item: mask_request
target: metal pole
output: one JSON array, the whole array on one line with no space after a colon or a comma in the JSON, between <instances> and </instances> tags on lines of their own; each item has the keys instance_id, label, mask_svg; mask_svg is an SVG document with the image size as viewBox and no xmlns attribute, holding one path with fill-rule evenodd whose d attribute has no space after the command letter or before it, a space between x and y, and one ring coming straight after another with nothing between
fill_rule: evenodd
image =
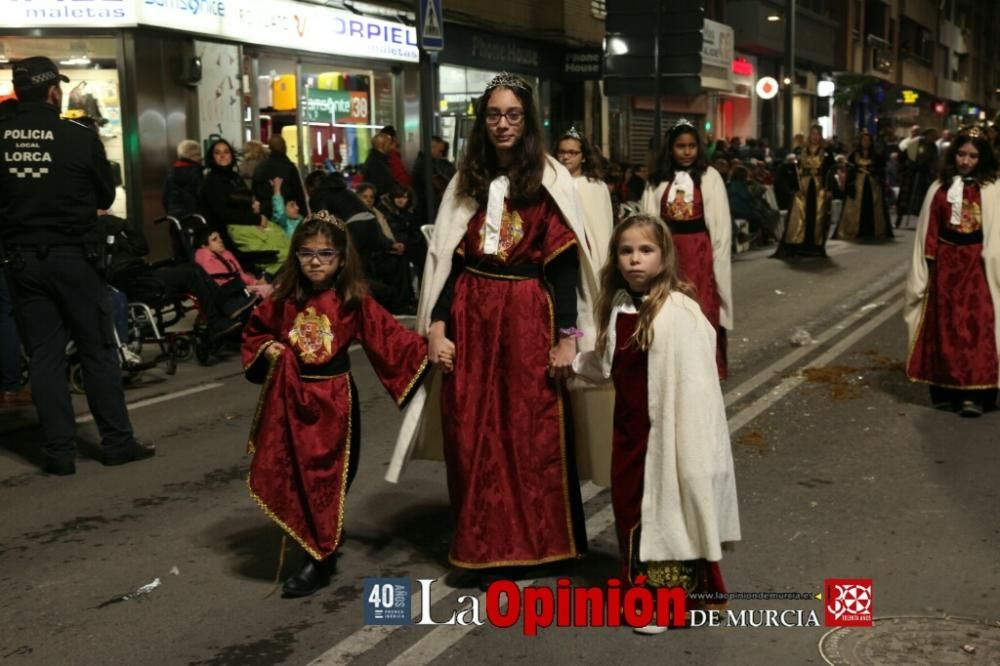
<instances>
[{"instance_id":1,"label":"metal pole","mask_svg":"<svg viewBox=\"0 0 1000 666\"><path fill-rule=\"evenodd\" d=\"M434 223L436 216L436 203L433 186L433 161L431 153L432 136L435 132L433 127L435 116L433 106L436 102L434 79L434 65L431 54L421 48L420 57L420 115L422 166L424 177L423 192L417 193L424 199L427 218L424 223L429 224Z\"/></svg>"},{"instance_id":2,"label":"metal pole","mask_svg":"<svg viewBox=\"0 0 1000 666\"><path fill-rule=\"evenodd\" d=\"M661 81L660 58L660 41L662 0L656 0L654 41L653 43L655 95L653 137L653 161L657 160L660 152L662 135L661 116Z\"/></svg>"},{"instance_id":3,"label":"metal pole","mask_svg":"<svg viewBox=\"0 0 1000 666\"><path fill-rule=\"evenodd\" d=\"M784 146L791 152L793 140L793 117L795 74L795 55L794 48L796 0L786 0L785 17L785 51L786 59L785 76L789 78L790 83L785 87L784 96Z\"/></svg>"}]
</instances>

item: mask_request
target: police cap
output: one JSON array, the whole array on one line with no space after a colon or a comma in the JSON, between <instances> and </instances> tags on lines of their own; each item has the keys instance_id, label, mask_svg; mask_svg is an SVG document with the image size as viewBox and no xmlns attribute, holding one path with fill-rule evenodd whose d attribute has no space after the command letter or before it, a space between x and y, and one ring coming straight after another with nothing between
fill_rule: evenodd
<instances>
[{"instance_id":1,"label":"police cap","mask_svg":"<svg viewBox=\"0 0 1000 666\"><path fill-rule=\"evenodd\" d=\"M20 60L13 65L13 84L16 90L21 90L52 85L60 81L69 82L69 78L59 73L58 67L50 58L42 56L36 56Z\"/></svg>"}]
</instances>

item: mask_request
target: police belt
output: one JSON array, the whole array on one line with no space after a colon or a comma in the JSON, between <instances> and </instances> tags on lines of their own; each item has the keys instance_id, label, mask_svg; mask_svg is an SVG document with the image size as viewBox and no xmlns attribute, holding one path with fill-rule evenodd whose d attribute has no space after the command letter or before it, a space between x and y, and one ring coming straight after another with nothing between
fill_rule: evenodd
<instances>
[{"instance_id":1,"label":"police belt","mask_svg":"<svg viewBox=\"0 0 1000 666\"><path fill-rule=\"evenodd\" d=\"M510 265L501 265L485 263L480 263L475 265L466 265L465 270L472 273L490 278L504 280L518 280L541 279L543 271L543 265L538 263L533 263Z\"/></svg>"},{"instance_id":2,"label":"police belt","mask_svg":"<svg viewBox=\"0 0 1000 666\"><path fill-rule=\"evenodd\" d=\"M301 375L304 379L326 379L334 376L343 374L350 371L351 366L349 353L346 351L334 357L323 365L309 366L302 368Z\"/></svg>"},{"instance_id":3,"label":"police belt","mask_svg":"<svg viewBox=\"0 0 1000 666\"><path fill-rule=\"evenodd\" d=\"M704 217L690 220L665 220L670 232L675 235L679 235L699 233L708 233L708 229Z\"/></svg>"}]
</instances>

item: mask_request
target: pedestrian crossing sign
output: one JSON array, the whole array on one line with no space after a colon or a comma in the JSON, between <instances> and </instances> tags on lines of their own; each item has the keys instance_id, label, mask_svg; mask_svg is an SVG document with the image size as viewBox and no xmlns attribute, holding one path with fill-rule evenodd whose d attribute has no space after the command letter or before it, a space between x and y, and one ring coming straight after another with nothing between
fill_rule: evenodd
<instances>
[{"instance_id":1,"label":"pedestrian crossing sign","mask_svg":"<svg viewBox=\"0 0 1000 666\"><path fill-rule=\"evenodd\" d=\"M444 34L441 4L442 0L420 0L419 24L420 44L421 48L427 51L438 51L444 49Z\"/></svg>"}]
</instances>

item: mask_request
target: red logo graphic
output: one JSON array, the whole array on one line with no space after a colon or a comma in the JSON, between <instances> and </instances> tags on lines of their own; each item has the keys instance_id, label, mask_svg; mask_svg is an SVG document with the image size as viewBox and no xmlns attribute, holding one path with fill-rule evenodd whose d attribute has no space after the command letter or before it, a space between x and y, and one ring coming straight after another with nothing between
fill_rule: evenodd
<instances>
[{"instance_id":1,"label":"red logo graphic","mask_svg":"<svg viewBox=\"0 0 1000 666\"><path fill-rule=\"evenodd\" d=\"M825 621L825 626L846 627L872 627L872 612L873 604L872 579L826 579L824 583Z\"/></svg>"}]
</instances>

